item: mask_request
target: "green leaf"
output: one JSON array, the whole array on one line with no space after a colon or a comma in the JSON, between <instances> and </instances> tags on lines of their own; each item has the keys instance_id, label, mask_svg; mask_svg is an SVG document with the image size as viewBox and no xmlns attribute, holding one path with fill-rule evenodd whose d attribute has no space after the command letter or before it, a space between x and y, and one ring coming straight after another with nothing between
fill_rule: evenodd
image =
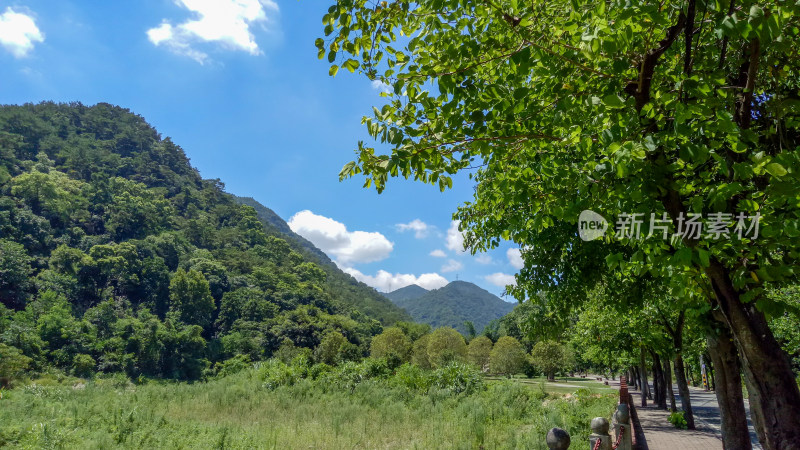
<instances>
[{"instance_id":1,"label":"green leaf","mask_svg":"<svg viewBox=\"0 0 800 450\"><path fill-rule=\"evenodd\" d=\"M340 67L336 65L332 65L329 70L329 75L333 77L335 77L338 72L339 68Z\"/></svg>"},{"instance_id":2,"label":"green leaf","mask_svg":"<svg viewBox=\"0 0 800 450\"><path fill-rule=\"evenodd\" d=\"M776 177L780 177L784 176L788 173L786 169L780 164L775 162L770 162L772 163L767 164L765 168L767 172Z\"/></svg>"},{"instance_id":3,"label":"green leaf","mask_svg":"<svg viewBox=\"0 0 800 450\"><path fill-rule=\"evenodd\" d=\"M357 69L358 69L360 65L359 62L353 59L348 59L343 65L344 67L352 73Z\"/></svg>"},{"instance_id":4,"label":"green leaf","mask_svg":"<svg viewBox=\"0 0 800 450\"><path fill-rule=\"evenodd\" d=\"M698 249L698 256L700 264L703 267L709 267L710 265L710 253L707 251L702 249Z\"/></svg>"},{"instance_id":5,"label":"green leaf","mask_svg":"<svg viewBox=\"0 0 800 450\"><path fill-rule=\"evenodd\" d=\"M613 108L619 108L625 106L624 100L618 95L614 94L610 94L603 97L602 102L607 106Z\"/></svg>"}]
</instances>

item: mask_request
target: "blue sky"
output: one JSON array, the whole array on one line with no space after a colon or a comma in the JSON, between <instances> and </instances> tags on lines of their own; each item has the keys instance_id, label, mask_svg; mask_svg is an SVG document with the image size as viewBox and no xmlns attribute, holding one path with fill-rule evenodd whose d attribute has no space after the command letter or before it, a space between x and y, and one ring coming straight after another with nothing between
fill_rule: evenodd
<instances>
[{"instance_id":1,"label":"blue sky","mask_svg":"<svg viewBox=\"0 0 800 450\"><path fill-rule=\"evenodd\" d=\"M328 64L318 59L313 40L322 35L321 18L330 4L317 0L141 0L133 2L103 1L0 1L0 104L52 101L108 102L131 109L181 146L204 178L220 178L230 193L252 197L271 208L356 277L385 292L415 281L430 289L456 279L471 281L498 295L519 267L518 255L509 244L487 254L473 256L459 251L460 237L450 218L458 205L472 197L473 184L464 176L456 177L453 189L441 194L436 187L399 179L391 180L384 194L362 188L363 179L337 180L342 165L354 158L358 140L371 141L359 121L384 99L366 77L342 72L335 78L328 77Z\"/></svg>"}]
</instances>

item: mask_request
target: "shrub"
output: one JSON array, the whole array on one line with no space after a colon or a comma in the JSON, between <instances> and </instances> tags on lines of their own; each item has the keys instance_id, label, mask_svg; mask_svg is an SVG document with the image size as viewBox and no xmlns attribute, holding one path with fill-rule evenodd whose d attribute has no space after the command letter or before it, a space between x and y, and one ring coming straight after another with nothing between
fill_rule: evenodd
<instances>
[{"instance_id":1,"label":"shrub","mask_svg":"<svg viewBox=\"0 0 800 450\"><path fill-rule=\"evenodd\" d=\"M237 373L252 366L252 362L249 355L245 355L239 354L227 360L215 364L213 370L214 375L220 378Z\"/></svg>"},{"instance_id":2,"label":"shrub","mask_svg":"<svg viewBox=\"0 0 800 450\"><path fill-rule=\"evenodd\" d=\"M688 424L684 416L684 411L678 411L670 414L668 420L675 428L682 429L688 429Z\"/></svg>"},{"instance_id":3,"label":"shrub","mask_svg":"<svg viewBox=\"0 0 800 450\"><path fill-rule=\"evenodd\" d=\"M397 368L395 373L391 380L392 385L406 389L410 391L425 392L430 388L431 379L426 371L418 366L407 363Z\"/></svg>"},{"instance_id":4,"label":"shrub","mask_svg":"<svg viewBox=\"0 0 800 450\"><path fill-rule=\"evenodd\" d=\"M484 388L483 378L478 370L469 364L454 362L435 370L431 375L431 386L441 389L446 389L455 394L459 394L463 393L469 395Z\"/></svg>"},{"instance_id":5,"label":"shrub","mask_svg":"<svg viewBox=\"0 0 800 450\"><path fill-rule=\"evenodd\" d=\"M96 361L90 355L84 354L77 354L73 359L73 372L75 376L86 378L90 377L94 373L96 366Z\"/></svg>"},{"instance_id":6,"label":"shrub","mask_svg":"<svg viewBox=\"0 0 800 450\"><path fill-rule=\"evenodd\" d=\"M269 390L273 390L281 386L291 386L300 378L292 367L280 360L273 358L260 365L258 369L258 377L263 382L263 386Z\"/></svg>"}]
</instances>

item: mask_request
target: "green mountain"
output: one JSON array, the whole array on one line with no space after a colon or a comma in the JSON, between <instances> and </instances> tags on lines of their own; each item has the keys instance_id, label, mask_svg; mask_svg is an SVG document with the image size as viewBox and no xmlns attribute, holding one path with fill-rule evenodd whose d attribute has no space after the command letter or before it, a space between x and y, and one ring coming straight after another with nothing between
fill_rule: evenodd
<instances>
[{"instance_id":1,"label":"green mountain","mask_svg":"<svg viewBox=\"0 0 800 450\"><path fill-rule=\"evenodd\" d=\"M415 284L414 284L396 290L392 292L383 295L388 298L397 305L398 302L402 302L420 297L429 291Z\"/></svg>"},{"instance_id":2,"label":"green mountain","mask_svg":"<svg viewBox=\"0 0 800 450\"><path fill-rule=\"evenodd\" d=\"M494 295L472 283L461 281L454 281L439 289L428 291L415 285L405 287L384 295L409 313L415 321L429 324L434 327L445 326L452 327L465 334L464 321L471 321L478 333L492 320L503 317L514 309L515 304L506 302Z\"/></svg>"},{"instance_id":3,"label":"green mountain","mask_svg":"<svg viewBox=\"0 0 800 450\"><path fill-rule=\"evenodd\" d=\"M203 180L181 148L128 110L104 103L93 105L47 103L0 107L0 354L12 356L14 370L30 374L54 368L85 377L96 372L123 372L132 377L196 379L223 369L229 360L240 362L303 353L327 363L368 355L370 337L381 331L381 324L409 318L407 314L367 286L338 270L323 253L290 231L283 220L253 200L239 199L225 192L221 180Z\"/></svg>"}]
</instances>

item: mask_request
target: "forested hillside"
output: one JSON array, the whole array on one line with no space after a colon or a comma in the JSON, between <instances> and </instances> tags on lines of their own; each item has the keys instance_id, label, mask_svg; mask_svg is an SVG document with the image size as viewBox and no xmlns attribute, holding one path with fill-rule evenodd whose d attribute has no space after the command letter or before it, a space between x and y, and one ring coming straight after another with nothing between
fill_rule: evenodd
<instances>
[{"instance_id":1,"label":"forested hillside","mask_svg":"<svg viewBox=\"0 0 800 450\"><path fill-rule=\"evenodd\" d=\"M409 315L370 286L358 281L348 274L340 270L327 255L306 239L292 231L287 223L273 211L252 198L236 197L237 202L254 208L259 218L265 226L268 232L278 233L294 250L304 255L307 259L320 265L326 274L326 284L347 304L367 315L378 319L385 324L411 320Z\"/></svg>"},{"instance_id":2,"label":"forested hillside","mask_svg":"<svg viewBox=\"0 0 800 450\"><path fill-rule=\"evenodd\" d=\"M416 321L429 324L433 327L451 327L463 333L469 332L465 326L465 322L471 322L478 334L491 321L503 317L514 309L515 303L506 302L494 295L472 283L461 281L454 281L442 288L429 291L417 286L403 288L385 295L397 305L405 309L412 317Z\"/></svg>"},{"instance_id":3,"label":"forested hillside","mask_svg":"<svg viewBox=\"0 0 800 450\"><path fill-rule=\"evenodd\" d=\"M42 371L51 366L83 376L99 371L139 376L196 379L230 357L240 361L263 359L279 352L313 351L320 362L356 358L368 353L369 340L387 323L408 317L378 294L339 271L328 260L279 227L261 224L270 220L251 207L240 205L219 180L203 180L180 148L128 110L107 104L46 104L0 107L0 348L3 360L0 382L19 371Z\"/></svg>"}]
</instances>

